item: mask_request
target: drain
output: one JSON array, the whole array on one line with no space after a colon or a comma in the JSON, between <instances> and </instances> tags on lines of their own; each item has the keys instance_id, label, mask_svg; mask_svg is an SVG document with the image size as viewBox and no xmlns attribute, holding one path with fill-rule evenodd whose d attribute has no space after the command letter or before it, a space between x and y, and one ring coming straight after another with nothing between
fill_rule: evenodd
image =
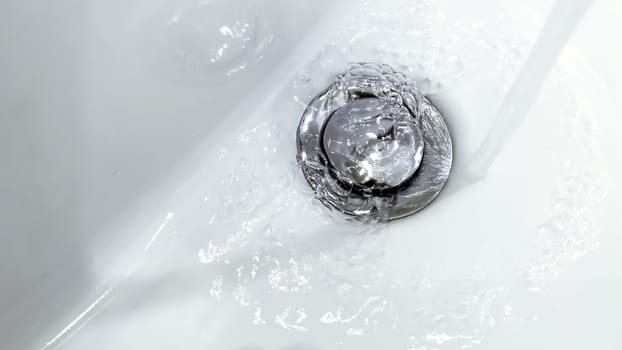
<instances>
[{"instance_id":1,"label":"drain","mask_svg":"<svg viewBox=\"0 0 622 350\"><path fill-rule=\"evenodd\" d=\"M306 179L323 203L344 213L358 217L379 220L392 220L413 214L428 205L440 192L446 183L451 169L453 154L451 137L445 121L436 107L411 84L405 76L385 64L371 63L356 63L349 65L345 72L337 76L336 81L312 100L302 116L297 135L298 161Z\"/></svg>"}]
</instances>

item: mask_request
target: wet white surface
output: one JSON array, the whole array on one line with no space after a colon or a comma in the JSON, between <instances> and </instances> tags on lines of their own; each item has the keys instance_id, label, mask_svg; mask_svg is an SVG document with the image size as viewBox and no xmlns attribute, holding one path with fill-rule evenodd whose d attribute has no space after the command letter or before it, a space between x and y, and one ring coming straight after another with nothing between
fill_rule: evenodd
<instances>
[{"instance_id":1,"label":"wet white surface","mask_svg":"<svg viewBox=\"0 0 622 350\"><path fill-rule=\"evenodd\" d=\"M46 46L13 41L19 34L34 38L43 33L16 20L5 22L1 44L12 53L5 57L13 86L3 90L3 156L11 165L2 174L2 245L1 336L12 348L110 349L142 348L227 349L422 349L619 348L616 332L622 316L620 259L615 248L620 245L620 157L618 93L622 74L612 57L620 57L620 48L602 46L593 38L609 36L620 6L605 2L595 5L553 71L529 117L504 148L485 179L466 188L450 184L437 200L418 215L386 225L357 225L329 212L314 201L295 164L294 132L304 105L350 60L382 60L408 69L414 78L427 77L432 98L442 108L452 128L457 157L467 158L477 149L551 5L479 2L468 8L445 1L415 3L399 14L400 0L393 6L369 4L361 13L352 8L348 18L322 13L320 3L301 10L301 19L276 21L273 41L253 67L216 87L196 80L172 79L167 65L151 54L163 48L144 39L144 18L160 18L160 7L143 3L82 6L86 15L58 26L68 8L53 8L49 32L67 50L49 50L46 57L60 67L55 71L36 67L35 54ZM14 3L9 12L36 19L39 10ZM93 32L74 34L87 23Z\"/></svg>"}]
</instances>

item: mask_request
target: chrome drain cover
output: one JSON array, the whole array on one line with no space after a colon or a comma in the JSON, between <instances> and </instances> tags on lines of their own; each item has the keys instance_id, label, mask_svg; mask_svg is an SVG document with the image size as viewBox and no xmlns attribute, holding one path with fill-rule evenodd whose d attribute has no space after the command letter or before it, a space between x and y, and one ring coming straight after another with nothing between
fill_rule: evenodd
<instances>
[{"instance_id":1,"label":"chrome drain cover","mask_svg":"<svg viewBox=\"0 0 622 350\"><path fill-rule=\"evenodd\" d=\"M405 75L395 71L389 65L374 63L355 63L349 65L345 72L337 76L336 81L312 100L304 112L297 131L297 158L306 179L323 203L344 213L358 217L380 220L392 220L413 214L428 205L440 192L448 180L453 158L452 140L444 119L436 107L409 82Z\"/></svg>"}]
</instances>

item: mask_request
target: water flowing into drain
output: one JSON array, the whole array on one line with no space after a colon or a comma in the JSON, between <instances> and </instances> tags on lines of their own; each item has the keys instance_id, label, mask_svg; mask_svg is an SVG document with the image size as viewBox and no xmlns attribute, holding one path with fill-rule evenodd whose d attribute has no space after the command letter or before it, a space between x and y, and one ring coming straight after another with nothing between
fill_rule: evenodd
<instances>
[{"instance_id":1,"label":"water flowing into drain","mask_svg":"<svg viewBox=\"0 0 622 350\"><path fill-rule=\"evenodd\" d=\"M439 112L414 86L406 77L385 64L369 63L356 63L348 66L345 72L339 75L331 86L314 98L302 116L297 135L298 151L298 161L307 180L322 202L344 213L358 217L379 220L390 220L413 214L428 205L443 188L448 178L453 158L452 141L444 120Z\"/></svg>"}]
</instances>

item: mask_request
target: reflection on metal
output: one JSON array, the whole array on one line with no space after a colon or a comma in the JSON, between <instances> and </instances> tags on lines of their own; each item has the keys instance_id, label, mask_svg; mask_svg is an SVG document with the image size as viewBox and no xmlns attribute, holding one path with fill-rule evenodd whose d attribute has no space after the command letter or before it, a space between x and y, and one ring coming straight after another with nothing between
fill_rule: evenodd
<instances>
[{"instance_id":1,"label":"reflection on metal","mask_svg":"<svg viewBox=\"0 0 622 350\"><path fill-rule=\"evenodd\" d=\"M338 76L335 82L312 100L302 116L297 132L298 160L306 179L323 203L349 215L377 220L390 220L413 214L428 205L439 193L447 181L451 169L453 154L451 136L442 116L426 97L422 96L403 74L396 72L389 65L372 63L358 63L350 65L346 71Z\"/></svg>"}]
</instances>

